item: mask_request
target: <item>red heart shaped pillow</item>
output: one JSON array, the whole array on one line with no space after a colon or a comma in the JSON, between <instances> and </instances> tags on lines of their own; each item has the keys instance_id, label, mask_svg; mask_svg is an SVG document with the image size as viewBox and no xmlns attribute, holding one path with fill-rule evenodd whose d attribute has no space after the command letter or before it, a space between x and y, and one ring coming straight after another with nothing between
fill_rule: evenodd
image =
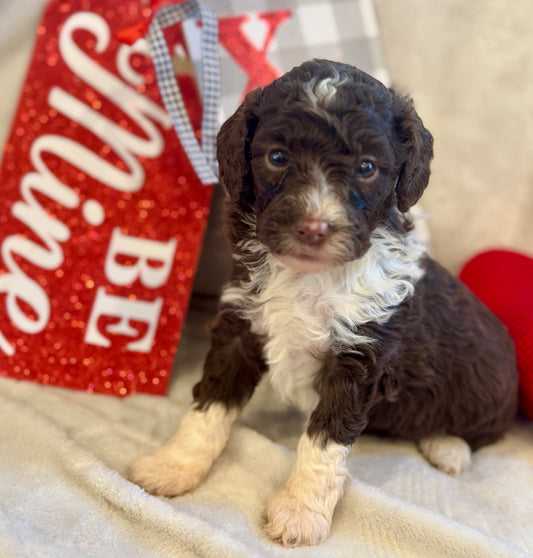
<instances>
[{"instance_id":1,"label":"red heart shaped pillow","mask_svg":"<svg viewBox=\"0 0 533 558\"><path fill-rule=\"evenodd\" d=\"M501 250L491 250L477 255L465 264L459 275L460 279L493 311L506 326L515 343L520 381L520 406L529 417L533 420L533 258L513 252Z\"/></svg>"}]
</instances>

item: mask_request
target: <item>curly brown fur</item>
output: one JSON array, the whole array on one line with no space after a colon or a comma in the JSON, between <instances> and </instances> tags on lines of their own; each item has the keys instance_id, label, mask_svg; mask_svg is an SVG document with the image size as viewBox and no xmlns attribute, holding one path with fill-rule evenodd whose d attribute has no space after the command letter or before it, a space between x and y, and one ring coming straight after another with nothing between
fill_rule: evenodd
<instances>
[{"instance_id":1,"label":"curly brown fur","mask_svg":"<svg viewBox=\"0 0 533 558\"><path fill-rule=\"evenodd\" d=\"M367 323L358 330L378 342L373 346L359 347L355 355L349 346L332 354L330 362L337 361L348 377L344 378L337 368L319 378L317 388L322 394L320 405L311 413L310 432L325 433L340 443L350 444L355 434L364 431L418 441L432 434L446 434L463 438L474 450L497 440L511 424L516 414L516 381L513 345L502 325L489 310L478 301L470 291L429 258L424 258L425 274L417 285L414 295L399 306L394 315L385 324ZM339 417L338 393L353 392L353 376L358 376L356 402L350 406L360 409L360 417L350 411L348 417Z\"/></svg>"}]
</instances>

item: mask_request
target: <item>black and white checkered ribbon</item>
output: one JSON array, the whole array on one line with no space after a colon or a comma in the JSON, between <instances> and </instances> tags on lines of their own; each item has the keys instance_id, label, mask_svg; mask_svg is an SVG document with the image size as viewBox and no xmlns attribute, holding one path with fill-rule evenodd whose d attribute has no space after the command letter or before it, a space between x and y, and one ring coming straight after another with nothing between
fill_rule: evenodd
<instances>
[{"instance_id":1,"label":"black and white checkered ribbon","mask_svg":"<svg viewBox=\"0 0 533 558\"><path fill-rule=\"evenodd\" d=\"M218 125L217 118L221 93L219 60L218 55L218 23L215 14L202 3L196 0L186 0L182 3L170 5L159 10L152 20L147 37L150 52L152 56L159 88L165 106L170 116L179 139L202 184L212 184L218 181L218 172L216 158L216 137ZM203 103L203 109L201 135L201 144L197 139L189 118L183 97L176 78L163 29L191 17L197 17L202 20L201 41L201 76Z\"/></svg>"}]
</instances>

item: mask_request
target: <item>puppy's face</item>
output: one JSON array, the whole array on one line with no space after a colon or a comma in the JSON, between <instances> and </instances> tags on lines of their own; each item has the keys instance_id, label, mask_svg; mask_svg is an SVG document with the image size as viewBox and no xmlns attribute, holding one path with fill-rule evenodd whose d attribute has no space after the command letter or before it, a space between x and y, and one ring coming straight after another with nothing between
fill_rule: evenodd
<instances>
[{"instance_id":1,"label":"puppy's face","mask_svg":"<svg viewBox=\"0 0 533 558\"><path fill-rule=\"evenodd\" d=\"M395 206L394 187L396 179L393 150L381 118L374 112L358 107L346 110L342 107L337 112L320 110L304 99L293 103L286 109L260 121L251 144L251 167L255 192L255 210L257 222L257 234L262 243L285 264L302 272L318 272L337 266L362 256L369 247L371 232L379 221Z\"/></svg>"},{"instance_id":2,"label":"puppy's face","mask_svg":"<svg viewBox=\"0 0 533 558\"><path fill-rule=\"evenodd\" d=\"M400 97L366 74L350 66L323 61L311 61L293 70L264 89L254 91L236 113L223 126L218 138L218 155L222 181L234 206L244 213L253 213L256 230L252 232L281 261L301 272L320 272L361 257L369 248L372 231L380 224L390 223L417 201L427 184L432 153L432 137L422 125L409 99Z\"/></svg>"}]
</instances>

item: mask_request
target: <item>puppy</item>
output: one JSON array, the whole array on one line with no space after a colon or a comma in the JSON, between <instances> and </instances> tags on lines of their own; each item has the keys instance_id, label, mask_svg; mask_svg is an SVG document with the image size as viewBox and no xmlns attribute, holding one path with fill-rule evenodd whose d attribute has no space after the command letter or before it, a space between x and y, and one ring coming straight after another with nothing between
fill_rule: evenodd
<instances>
[{"instance_id":1,"label":"puppy","mask_svg":"<svg viewBox=\"0 0 533 558\"><path fill-rule=\"evenodd\" d=\"M424 127L409 98L401 97L362 71L350 66L316 59L297 67L265 88L254 90L218 134L218 152L221 180L228 194L227 224L234 257L233 277L223 292L201 381L193 388L194 403L173 438L153 454L137 460L130 477L152 494L179 495L196 487L225 446L231 426L265 372L282 397L308 414L307 429L299 441L295 465L285 486L270 501L266 510L268 535L287 546L319 544L329 533L333 514L348 475L344 461L357 437L365 431L413 440L430 463L448 473L457 474L470 465L471 451L497 440L511 424L516 413L517 375L513 345L500 321L459 282L428 256L413 232L408 212L427 186L433 138Z\"/></svg>"}]
</instances>

